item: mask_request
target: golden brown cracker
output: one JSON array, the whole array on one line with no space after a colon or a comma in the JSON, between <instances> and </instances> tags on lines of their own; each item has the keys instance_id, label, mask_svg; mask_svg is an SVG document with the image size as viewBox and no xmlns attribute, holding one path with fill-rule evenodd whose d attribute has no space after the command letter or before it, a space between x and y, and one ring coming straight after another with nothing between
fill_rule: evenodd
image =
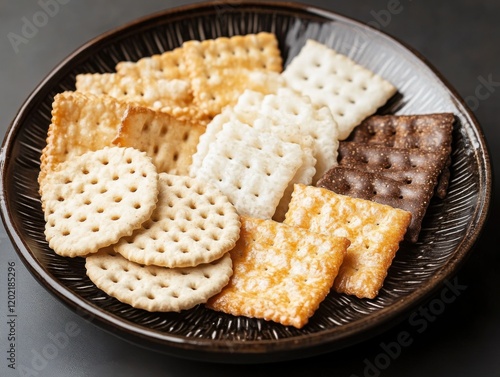
<instances>
[{"instance_id":1,"label":"golden brown cracker","mask_svg":"<svg viewBox=\"0 0 500 377\"><path fill-rule=\"evenodd\" d=\"M194 101L201 111L206 113L211 117L217 115L227 105L234 104L239 96L245 89L249 89L269 94L285 84L280 74L282 70L282 59L275 34L262 32L257 34L240 35L231 37L223 37L202 41L188 41L183 44L186 66L188 70L194 97Z\"/></svg>"},{"instance_id":2,"label":"golden brown cracker","mask_svg":"<svg viewBox=\"0 0 500 377\"><path fill-rule=\"evenodd\" d=\"M233 262L233 274L227 286L218 294L210 299L207 304L209 308L237 316L260 318L300 328L306 324L329 292L346 252L349 242L346 238L312 233L304 229L296 228L270 220L242 217L242 225L239 239L234 249L230 251Z\"/></svg>"},{"instance_id":3,"label":"golden brown cracker","mask_svg":"<svg viewBox=\"0 0 500 377\"><path fill-rule=\"evenodd\" d=\"M126 112L124 116L116 138L112 142L120 146L130 146L144 151L151 157L159 172L163 172L181 175L188 175L189 170L192 160L192 156L196 151L199 138L205 131L205 127L199 124L189 122L180 120L168 114L154 111L143 107L131 106Z\"/></svg>"},{"instance_id":4,"label":"golden brown cracker","mask_svg":"<svg viewBox=\"0 0 500 377\"><path fill-rule=\"evenodd\" d=\"M98 96L104 95L113 97L120 101L164 112L183 120L197 120L205 124L208 120L206 114L202 113L194 103L189 81L175 79L170 80L148 76L138 78L134 76L125 76L114 73L83 73L76 76L76 91L84 93L89 93Z\"/></svg>"},{"instance_id":5,"label":"golden brown cracker","mask_svg":"<svg viewBox=\"0 0 500 377\"><path fill-rule=\"evenodd\" d=\"M52 105L52 117L47 136L47 143L42 151L40 171L38 179L40 185L49 171L53 171L58 164L73 156L77 156L89 151L94 151L112 145L112 141L116 136L123 116L128 106L110 97L98 97L93 95L67 91L56 95Z\"/></svg>"},{"instance_id":6,"label":"golden brown cracker","mask_svg":"<svg viewBox=\"0 0 500 377\"><path fill-rule=\"evenodd\" d=\"M387 275L388 270L403 238L411 219L410 213L406 211L370 201L337 194L327 189L311 186L295 185L288 211L284 222L289 225L305 228L313 232L345 237L352 241L334 284L336 292L354 295L360 298L374 298L378 293Z\"/></svg>"},{"instance_id":7,"label":"golden brown cracker","mask_svg":"<svg viewBox=\"0 0 500 377\"><path fill-rule=\"evenodd\" d=\"M164 52L160 54L156 54L142 58L135 62L127 61L119 62L116 66L116 71L119 75L138 78L145 77L163 78L168 80L181 79L188 80L184 59L184 55L182 47L179 47L172 50Z\"/></svg>"}]
</instances>

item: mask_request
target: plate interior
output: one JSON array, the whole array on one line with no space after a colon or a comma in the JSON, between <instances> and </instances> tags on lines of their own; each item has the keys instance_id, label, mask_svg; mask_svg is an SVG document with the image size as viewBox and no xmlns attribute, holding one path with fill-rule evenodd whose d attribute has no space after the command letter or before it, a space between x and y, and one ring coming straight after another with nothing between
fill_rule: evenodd
<instances>
[{"instance_id":1,"label":"plate interior","mask_svg":"<svg viewBox=\"0 0 500 377\"><path fill-rule=\"evenodd\" d=\"M177 349L201 351L257 354L270 351L281 352L325 343L331 349L347 343L344 338L353 337L402 313L434 289L437 283L451 274L471 246L464 240L476 237L474 228L480 223L485 194L488 190L483 173L487 168L483 141L470 116L450 90L425 63L400 44L380 33L343 17L310 8L267 4L243 4L236 5L203 5L152 16L100 37L78 50L53 71L28 100L9 131L3 175L3 185L7 226L17 250L38 278L72 308L78 308L83 303L92 310L99 324L101 318L112 330L124 331L131 337L152 338L155 348L175 353ZM76 74L88 72L112 72L117 62L136 59L172 49L191 39L204 39L259 32L272 31L278 38L285 65L295 56L308 38L324 43L383 76L398 88L397 94L379 113L413 114L439 112L453 112L457 119L455 123L449 195L443 200L433 199L425 217L419 241L415 244L402 243L378 297L372 300L364 300L331 292L307 325L301 330L257 319L239 318L211 311L202 306L180 313L151 313L133 308L103 293L85 276L84 258L62 258L50 250L43 234L45 224L41 209L37 183L40 156L51 119L51 104L56 93L74 89Z\"/></svg>"}]
</instances>

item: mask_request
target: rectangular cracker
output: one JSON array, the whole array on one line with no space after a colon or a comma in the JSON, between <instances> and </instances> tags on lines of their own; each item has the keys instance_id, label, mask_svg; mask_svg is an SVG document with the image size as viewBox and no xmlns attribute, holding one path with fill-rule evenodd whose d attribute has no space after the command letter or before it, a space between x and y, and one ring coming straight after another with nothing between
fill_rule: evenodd
<instances>
[{"instance_id":1,"label":"rectangular cracker","mask_svg":"<svg viewBox=\"0 0 500 377\"><path fill-rule=\"evenodd\" d=\"M433 195L433 191L435 186L434 182L414 183L409 184L405 182L396 180L376 172L370 172L356 168L351 168L342 166L338 166L333 168L325 174L323 178L318 181L317 186L323 188L330 190L338 194L350 196L356 198L364 199L402 209L411 213L412 217L404 238L410 242L417 242L421 229L424 217Z\"/></svg>"},{"instance_id":2,"label":"rectangular cracker","mask_svg":"<svg viewBox=\"0 0 500 377\"><path fill-rule=\"evenodd\" d=\"M215 134L215 140L208 145L207 152L198 169L193 171L193 176L214 182L236 207L240 215L268 219L272 218L281 199L288 185L304 162L304 154L301 145L283 141L275 135L260 132L237 120L232 120L222 125L221 130Z\"/></svg>"},{"instance_id":3,"label":"rectangular cracker","mask_svg":"<svg viewBox=\"0 0 500 377\"><path fill-rule=\"evenodd\" d=\"M304 327L328 294L346 253L349 242L346 238L312 233L305 229L295 228L270 220L242 217L242 225L239 239L234 249L230 251L233 262L233 274L227 286L218 294L208 300L206 306L214 310L221 311L232 315L259 318L298 328Z\"/></svg>"},{"instance_id":4,"label":"rectangular cracker","mask_svg":"<svg viewBox=\"0 0 500 377\"><path fill-rule=\"evenodd\" d=\"M436 195L441 198L445 198L447 191L450 177L449 166L451 162L452 136L453 126L455 119L453 113L435 113L431 114L405 115L378 115L372 116L366 119L354 129L349 139L350 141L379 144L386 146L400 148L417 148L429 152L438 154L440 159L443 154L447 156L447 160L443 167L436 191Z\"/></svg>"},{"instance_id":5,"label":"rectangular cracker","mask_svg":"<svg viewBox=\"0 0 500 377\"><path fill-rule=\"evenodd\" d=\"M220 113L225 106L235 103L240 94L246 89L250 89L266 93L274 92L278 87L283 86L284 81L280 74L282 70L282 60L276 36L271 33L264 32L256 34L239 35L231 37L222 37L201 41L188 41L183 44L184 57L192 86L195 104L203 111L212 117Z\"/></svg>"},{"instance_id":6,"label":"rectangular cracker","mask_svg":"<svg viewBox=\"0 0 500 377\"><path fill-rule=\"evenodd\" d=\"M182 80L189 81L184 59L184 53L182 47L178 47L173 50L164 52L160 54L156 54L142 58L135 62L125 61L119 62L116 66L116 73L123 76L139 78L144 77L150 77L169 80L173 80L177 79Z\"/></svg>"},{"instance_id":7,"label":"rectangular cracker","mask_svg":"<svg viewBox=\"0 0 500 377\"><path fill-rule=\"evenodd\" d=\"M116 137L113 141L115 145L132 147L146 152L152 159L159 172L182 175L188 175L190 166L200 137L205 130L204 126L186 121L182 121L162 112L157 112L144 107L130 106L125 113Z\"/></svg>"},{"instance_id":8,"label":"rectangular cracker","mask_svg":"<svg viewBox=\"0 0 500 377\"><path fill-rule=\"evenodd\" d=\"M40 185L48 173L54 170L57 165L73 156L77 156L89 151L94 151L111 145L118 132L121 120L128 106L110 97L98 97L94 95L68 91L55 95L52 105L52 117L47 136L47 143L42 151L40 171L38 179Z\"/></svg>"},{"instance_id":9,"label":"rectangular cracker","mask_svg":"<svg viewBox=\"0 0 500 377\"><path fill-rule=\"evenodd\" d=\"M338 292L356 296L360 298L375 298L380 290L387 275L388 270L403 238L411 218L411 214L406 211L370 201L337 194L324 188L296 184L284 223L292 226L301 227L313 232L336 236L345 237L351 242L334 284L334 289Z\"/></svg>"},{"instance_id":10,"label":"rectangular cracker","mask_svg":"<svg viewBox=\"0 0 500 377\"><path fill-rule=\"evenodd\" d=\"M196 120L205 125L207 120L206 115L200 112L198 107L193 104L193 98L189 81L175 79L171 80L148 77L123 76L116 73L85 73L76 75L76 91L84 93L89 93L100 96L105 95L113 97L120 101L150 108L159 111L164 112L183 120Z\"/></svg>"},{"instance_id":11,"label":"rectangular cracker","mask_svg":"<svg viewBox=\"0 0 500 377\"><path fill-rule=\"evenodd\" d=\"M301 93L310 96L313 103L327 106L331 111L339 127L339 139L343 140L347 138L352 130L364 119L373 114L397 92L395 86L370 70L358 64L346 56L314 40L308 40L299 53L286 67L283 74L288 86Z\"/></svg>"},{"instance_id":12,"label":"rectangular cracker","mask_svg":"<svg viewBox=\"0 0 500 377\"><path fill-rule=\"evenodd\" d=\"M405 183L410 186L417 185L425 185L429 191L435 192L443 172L447 165L449 160L449 154L443 151L426 151L416 148L405 148L387 147L379 144L342 141L340 144L338 158L340 167L357 168L367 172L380 174L381 176Z\"/></svg>"}]
</instances>

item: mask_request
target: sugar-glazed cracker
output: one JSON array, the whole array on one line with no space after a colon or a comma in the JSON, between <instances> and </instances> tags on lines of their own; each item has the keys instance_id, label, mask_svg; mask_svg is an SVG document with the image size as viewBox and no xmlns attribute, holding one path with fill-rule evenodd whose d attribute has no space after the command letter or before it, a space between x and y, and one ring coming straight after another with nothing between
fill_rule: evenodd
<instances>
[{"instance_id":1,"label":"sugar-glazed cracker","mask_svg":"<svg viewBox=\"0 0 500 377\"><path fill-rule=\"evenodd\" d=\"M346 238L313 233L304 229L292 227L275 221L243 217L241 235L234 249L230 251L233 262L233 274L227 286L218 294L208 300L207 307L233 315L260 318L299 328L303 327L318 308L329 292L345 255L349 242Z\"/></svg>"},{"instance_id":2,"label":"sugar-glazed cracker","mask_svg":"<svg viewBox=\"0 0 500 377\"><path fill-rule=\"evenodd\" d=\"M312 186L296 185L284 223L289 225L309 229L309 231L337 236L346 237L351 243L334 284L334 289L338 292L356 296L360 298L372 298L376 297L387 275L388 270L403 238L411 218L411 214L406 211L370 201L337 194L329 190Z\"/></svg>"},{"instance_id":3,"label":"sugar-glazed cracker","mask_svg":"<svg viewBox=\"0 0 500 377\"><path fill-rule=\"evenodd\" d=\"M122 117L126 111L127 105L119 102L110 97L98 97L94 95L68 91L55 95L52 105L52 117L47 136L47 143L42 151L40 171L38 179L40 185L47 174L55 169L58 164L72 157L77 156L89 151L94 151L111 145L118 132Z\"/></svg>"},{"instance_id":4,"label":"sugar-glazed cracker","mask_svg":"<svg viewBox=\"0 0 500 377\"><path fill-rule=\"evenodd\" d=\"M68 257L83 256L96 252L101 248L114 244L122 237L129 235L151 216L158 200L158 174L154 165L146 154L133 148L107 147L100 150L92 151L72 158L59 165L58 169L47 176L43 183L41 199L43 205L46 224L45 235L50 247L59 255Z\"/></svg>"},{"instance_id":5,"label":"sugar-glazed cracker","mask_svg":"<svg viewBox=\"0 0 500 377\"><path fill-rule=\"evenodd\" d=\"M311 97L312 102L329 107L339 127L339 139L343 140L348 137L353 128L359 124L362 120L371 115L391 97L395 94L396 90L394 85L368 69L358 64L346 56L314 40L308 40L299 53L286 67L283 74L288 86L303 94Z\"/></svg>"},{"instance_id":6,"label":"sugar-glazed cracker","mask_svg":"<svg viewBox=\"0 0 500 377\"><path fill-rule=\"evenodd\" d=\"M269 93L284 85L284 80L280 74L282 70L282 60L276 36L271 33L263 32L255 34L239 35L231 37L222 37L201 41L194 40L185 42L182 47L187 68L192 86L195 104L204 112L208 113L212 117L218 114L227 105L234 104L241 93L246 89L250 89L262 92Z\"/></svg>"},{"instance_id":7,"label":"sugar-glazed cracker","mask_svg":"<svg viewBox=\"0 0 500 377\"><path fill-rule=\"evenodd\" d=\"M200 136L204 133L205 127L199 124L180 120L168 114L137 106L130 106L125 113L116 137L112 142L118 146L133 147L144 151L151 157L159 172L164 172L181 175L188 175L190 166L192 162L192 155L195 153Z\"/></svg>"},{"instance_id":8,"label":"sugar-glazed cracker","mask_svg":"<svg viewBox=\"0 0 500 377\"><path fill-rule=\"evenodd\" d=\"M87 257L85 262L86 272L91 281L99 288L109 295L135 308L155 312L177 312L190 309L200 304L204 304L210 297L216 294L227 284L232 273L232 263L229 253L214 262L187 268L166 268L155 266L144 266L131 262L107 248Z\"/></svg>"},{"instance_id":9,"label":"sugar-glazed cracker","mask_svg":"<svg viewBox=\"0 0 500 377\"><path fill-rule=\"evenodd\" d=\"M304 152L299 144L285 142L275 135L260 132L241 122L236 120L224 124L221 130L216 135L216 139L208 146L208 151L199 168L193 172L195 177L201 180L212 181L226 195L236 208L239 214L260 218L272 218L281 199L289 183L294 177L298 169L302 166L304 159Z\"/></svg>"},{"instance_id":10,"label":"sugar-glazed cracker","mask_svg":"<svg viewBox=\"0 0 500 377\"><path fill-rule=\"evenodd\" d=\"M136 230L131 236L123 238L114 246L114 250L131 261L146 265L154 265L168 267L188 267L211 262L221 257L234 246L239 236L240 228L240 220L235 208L221 192L212 184L189 177L159 173L159 196L156 208L150 219L145 222L140 229Z\"/></svg>"}]
</instances>

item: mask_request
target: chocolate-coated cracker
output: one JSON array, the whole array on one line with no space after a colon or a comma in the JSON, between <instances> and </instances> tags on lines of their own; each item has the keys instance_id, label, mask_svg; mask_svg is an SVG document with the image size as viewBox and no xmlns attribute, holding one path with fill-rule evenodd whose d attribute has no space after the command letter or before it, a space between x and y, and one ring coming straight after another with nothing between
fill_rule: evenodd
<instances>
[{"instance_id":1,"label":"chocolate-coated cracker","mask_svg":"<svg viewBox=\"0 0 500 377\"><path fill-rule=\"evenodd\" d=\"M338 155L338 165L343 167L358 168L364 171L381 174L385 177L411 185L424 185L433 191L437 185L440 175L447 163L449 156L446 152L442 151L437 153L424 151L416 148L402 148L388 147L378 144L340 141Z\"/></svg>"},{"instance_id":2,"label":"chocolate-coated cracker","mask_svg":"<svg viewBox=\"0 0 500 377\"><path fill-rule=\"evenodd\" d=\"M431 185L419 184L409 184L389 178L385 177L379 173L364 171L357 168L351 168L339 166L335 166L328 171L317 183L317 187L328 189L338 194L373 201L378 203L405 210L411 213L412 217L405 236L405 240L412 242L416 242L420 232L423 218L425 214L433 193Z\"/></svg>"},{"instance_id":3,"label":"chocolate-coated cracker","mask_svg":"<svg viewBox=\"0 0 500 377\"><path fill-rule=\"evenodd\" d=\"M407 115L375 115L367 118L353 130L349 138L349 141L380 144L390 147L403 148L418 148L425 151L437 153L444 153L449 156L451 153L451 148L453 124L455 119L453 113L435 113L431 114ZM449 167L451 160L449 157L442 171L436 191L436 195L441 198L445 196L448 188L449 178Z\"/></svg>"}]
</instances>

